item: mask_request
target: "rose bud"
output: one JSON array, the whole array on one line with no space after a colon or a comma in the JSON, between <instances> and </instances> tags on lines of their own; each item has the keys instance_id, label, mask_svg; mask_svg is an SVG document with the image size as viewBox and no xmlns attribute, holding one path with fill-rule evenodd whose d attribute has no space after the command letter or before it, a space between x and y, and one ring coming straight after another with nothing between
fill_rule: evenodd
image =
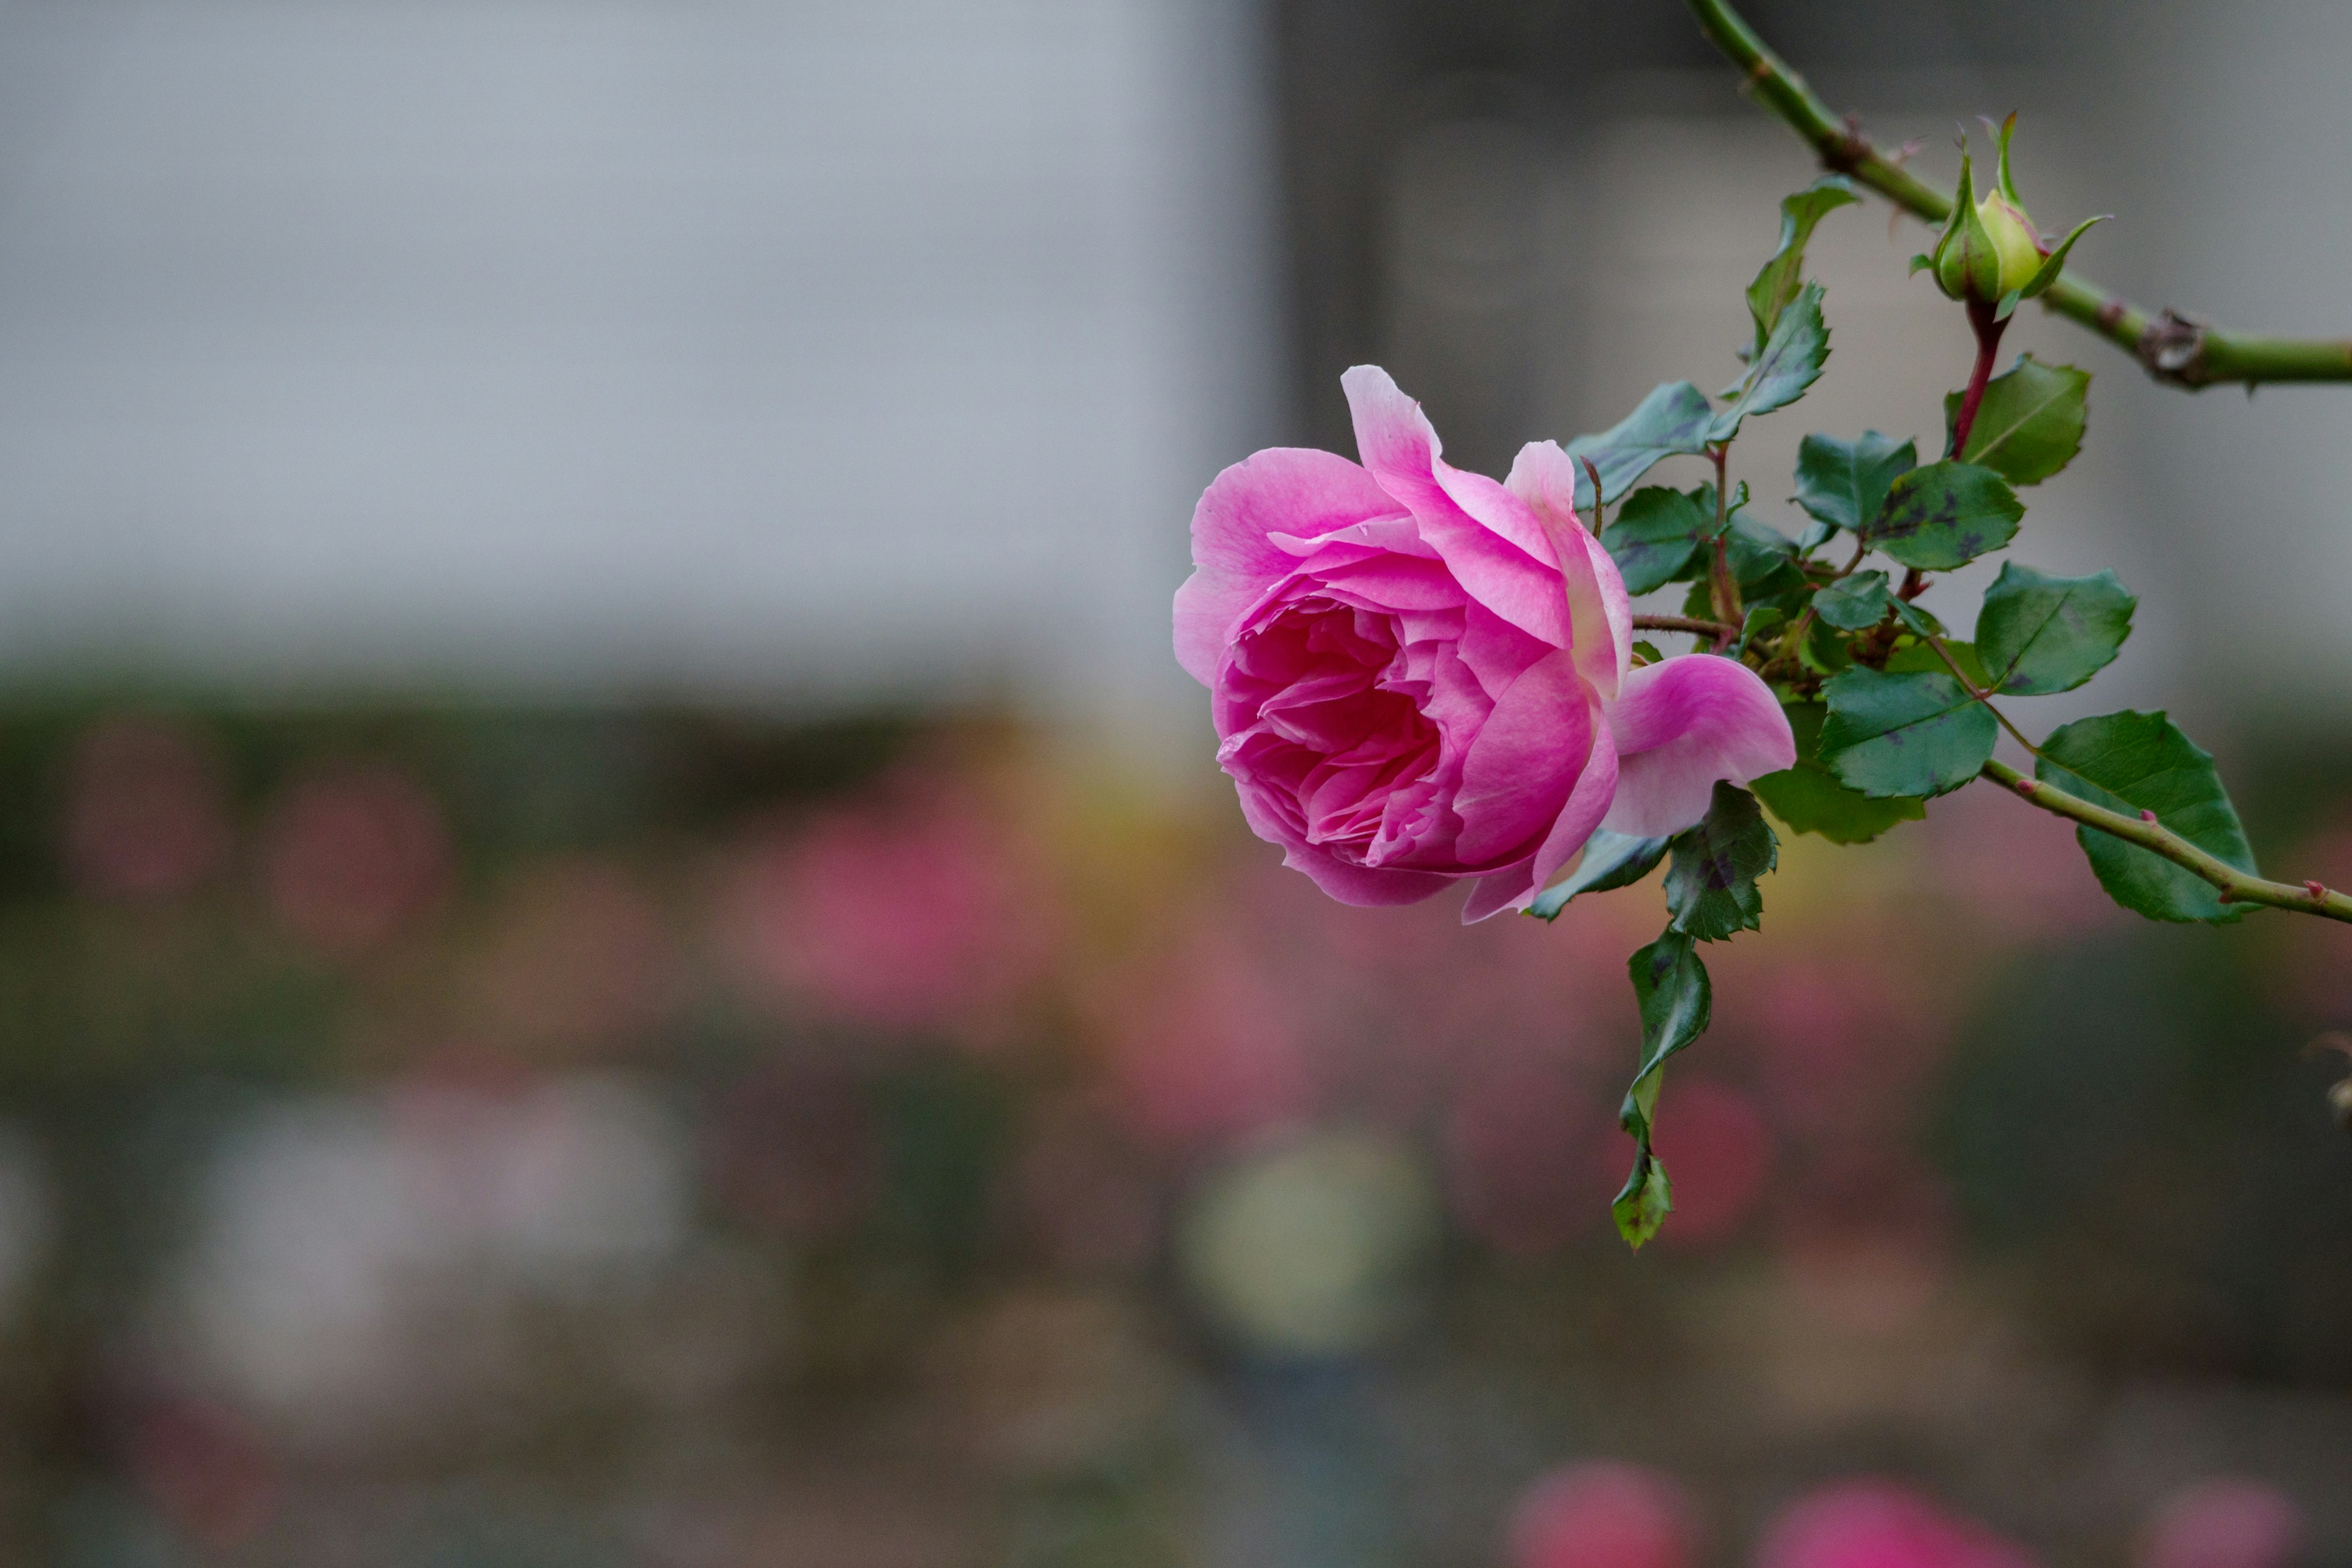
<instances>
[{"instance_id":1,"label":"rose bud","mask_svg":"<svg viewBox=\"0 0 2352 1568\"><path fill-rule=\"evenodd\" d=\"M2005 320L2020 300L2039 296L2056 281L2071 247L2100 216L2084 220L2053 249L2045 245L2015 191L2008 150L2016 118L2013 114L1998 129L1998 184L1979 200L1974 196L1971 163L1964 146L1961 170L1951 214L1932 254L1913 258L1912 270L1931 269L1941 290L1952 300L1995 306L1995 320Z\"/></svg>"}]
</instances>

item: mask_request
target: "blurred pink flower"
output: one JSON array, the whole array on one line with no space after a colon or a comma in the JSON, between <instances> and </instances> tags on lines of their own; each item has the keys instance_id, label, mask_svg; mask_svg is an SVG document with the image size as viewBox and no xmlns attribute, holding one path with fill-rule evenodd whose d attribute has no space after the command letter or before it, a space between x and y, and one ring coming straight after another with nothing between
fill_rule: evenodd
<instances>
[{"instance_id":1,"label":"blurred pink flower","mask_svg":"<svg viewBox=\"0 0 2352 1568\"><path fill-rule=\"evenodd\" d=\"M1056 924L1049 889L1031 871L1027 853L975 798L947 780L900 780L867 801L830 810L803 826L778 824L756 830L740 851L721 902L721 942L748 976L774 994L808 1001L845 1021L883 1029L948 1029L965 1034L1042 973L1053 952Z\"/></svg>"},{"instance_id":2,"label":"blurred pink flower","mask_svg":"<svg viewBox=\"0 0 2352 1568\"><path fill-rule=\"evenodd\" d=\"M2197 1483L2174 1494L2160 1506L2148 1525L2137 1560L2138 1568L2284 1568L2302 1542L2304 1521L2301 1510L2277 1489L2255 1480L2216 1478Z\"/></svg>"},{"instance_id":3,"label":"blurred pink flower","mask_svg":"<svg viewBox=\"0 0 2352 1568\"><path fill-rule=\"evenodd\" d=\"M1695 1557L1690 1510L1679 1486L1655 1471L1621 1462L1590 1461L1564 1466L1538 1479L1518 1500L1511 1522L1509 1560L1514 1568L1686 1568Z\"/></svg>"},{"instance_id":4,"label":"blurred pink flower","mask_svg":"<svg viewBox=\"0 0 2352 1568\"><path fill-rule=\"evenodd\" d=\"M64 848L68 876L79 889L97 897L130 900L165 899L186 892L215 872L226 858L230 839L220 761L201 733L178 723L155 718L118 716L98 721L77 739L68 766Z\"/></svg>"},{"instance_id":5,"label":"blurred pink flower","mask_svg":"<svg viewBox=\"0 0 2352 1568\"><path fill-rule=\"evenodd\" d=\"M1141 971L1116 977L1097 991L1091 1006L1108 1037L1106 1090L1111 1113L1130 1134L1150 1144L1181 1153L1230 1141L1305 1115L1317 1099L1290 1000L1261 965L1231 942L1201 931Z\"/></svg>"},{"instance_id":6,"label":"blurred pink flower","mask_svg":"<svg viewBox=\"0 0 2352 1568\"><path fill-rule=\"evenodd\" d=\"M1950 1515L1911 1489L1885 1480L1855 1480L1833 1484L1793 1503L1769 1526L1757 1555L1758 1568L2032 1568L2032 1560L2022 1550L1972 1521Z\"/></svg>"},{"instance_id":7,"label":"blurred pink flower","mask_svg":"<svg viewBox=\"0 0 2352 1568\"><path fill-rule=\"evenodd\" d=\"M263 867L268 896L277 915L299 939L327 952L350 956L380 946L440 900L452 879L451 854L441 816L430 795L406 773L390 766L359 763L324 766L296 781L283 791L264 827Z\"/></svg>"},{"instance_id":8,"label":"blurred pink flower","mask_svg":"<svg viewBox=\"0 0 2352 1568\"><path fill-rule=\"evenodd\" d=\"M1515 1256L1534 1256L1556 1249L1599 1224L1622 1173L1596 1174L1596 1152L1617 1141L1605 1136L1614 1128L1609 1109L1586 1079L1558 1063L1524 1058L1496 1065L1470 1081L1455 1100L1444 1121L1445 1186L1450 1205L1462 1227L1497 1250ZM1611 1146L1610 1160L1622 1164Z\"/></svg>"},{"instance_id":9,"label":"blurred pink flower","mask_svg":"<svg viewBox=\"0 0 2352 1568\"><path fill-rule=\"evenodd\" d=\"M1674 1218L1661 1237L1671 1246L1702 1245L1730 1235L1757 1211L1773 1171L1774 1152L1771 1133L1752 1100L1740 1090L1708 1078L1687 1076L1670 1080L1664 1092L1655 1131L1655 1146L1670 1174ZM1631 1161L1623 1142L1613 1141L1612 1169L1621 1180Z\"/></svg>"},{"instance_id":10,"label":"blurred pink flower","mask_svg":"<svg viewBox=\"0 0 2352 1568\"><path fill-rule=\"evenodd\" d=\"M1526 446L1505 484L1451 467L1423 412L1377 366L1356 366L1343 376L1362 465L1313 449L1269 448L1222 472L1201 499L1192 527L1195 571L1174 598L1177 660L1210 690L1221 765L1234 779L1249 826L1332 897L1354 905L1411 904L1468 883L1465 921L1526 905L1600 827L1644 836L1677 832L1703 817L1716 780L1747 781L1795 760L1789 723L1763 682L1736 660L1693 655L1633 667L1630 605L1616 565L1575 513L1576 466L1555 442Z\"/></svg>"}]
</instances>

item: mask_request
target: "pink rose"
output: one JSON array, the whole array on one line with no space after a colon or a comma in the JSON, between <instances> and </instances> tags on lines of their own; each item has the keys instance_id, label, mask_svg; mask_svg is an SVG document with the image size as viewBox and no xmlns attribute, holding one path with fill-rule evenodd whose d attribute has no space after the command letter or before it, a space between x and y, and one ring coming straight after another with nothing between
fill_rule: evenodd
<instances>
[{"instance_id":1,"label":"pink rose","mask_svg":"<svg viewBox=\"0 0 2352 1568\"><path fill-rule=\"evenodd\" d=\"M1269 448L1223 472L1202 497L1192 528L1196 571L1175 595L1175 644L1180 663L1211 689L1222 767L1234 778L1249 825L1336 899L1360 905L1414 903L1463 879L1474 881L1465 921L1527 905L1598 830L1664 837L1698 823L1720 778L1741 784L1794 763L1794 742L1778 702L1756 674L1731 658L1692 655L1633 668L1629 599L1614 563L1575 517L1575 466L1555 442L1526 446L1504 485L1446 465L1429 421L1381 369L1359 365L1343 376L1364 466L1317 449Z\"/></svg>"}]
</instances>

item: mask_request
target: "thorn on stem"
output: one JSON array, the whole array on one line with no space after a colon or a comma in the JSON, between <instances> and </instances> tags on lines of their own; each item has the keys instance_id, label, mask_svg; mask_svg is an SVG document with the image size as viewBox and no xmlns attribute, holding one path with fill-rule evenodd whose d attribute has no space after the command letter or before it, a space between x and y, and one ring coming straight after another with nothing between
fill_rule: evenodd
<instances>
[{"instance_id":1,"label":"thorn on stem","mask_svg":"<svg viewBox=\"0 0 2352 1568\"><path fill-rule=\"evenodd\" d=\"M2314 901L2325 901L2328 891L2322 883L2315 879L2308 879L2303 884Z\"/></svg>"},{"instance_id":2,"label":"thorn on stem","mask_svg":"<svg viewBox=\"0 0 2352 1568\"><path fill-rule=\"evenodd\" d=\"M2155 826L2158 823L2158 816L2153 810L2143 808L2139 814L2140 820L2147 825Z\"/></svg>"},{"instance_id":3,"label":"thorn on stem","mask_svg":"<svg viewBox=\"0 0 2352 1568\"><path fill-rule=\"evenodd\" d=\"M2036 780L2021 776L2013 784L2014 790L2021 795L2031 797L2035 794L2039 786Z\"/></svg>"}]
</instances>

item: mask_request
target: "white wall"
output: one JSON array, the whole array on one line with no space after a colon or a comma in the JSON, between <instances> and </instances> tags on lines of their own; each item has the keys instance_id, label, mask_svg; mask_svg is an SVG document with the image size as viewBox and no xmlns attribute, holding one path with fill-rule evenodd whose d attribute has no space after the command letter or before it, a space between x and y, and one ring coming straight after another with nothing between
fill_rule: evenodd
<instances>
[{"instance_id":1,"label":"white wall","mask_svg":"<svg viewBox=\"0 0 2352 1568\"><path fill-rule=\"evenodd\" d=\"M821 700L908 690L1004 691L1091 710L1188 699L1167 655L1166 595L1181 574L1190 504L1209 474L1262 437L1276 385L1273 268L1257 24L1247 0L502 0L468 4L78 1L0 10L0 674L105 663L298 689L359 681L604 692L667 688Z\"/></svg>"}]
</instances>

